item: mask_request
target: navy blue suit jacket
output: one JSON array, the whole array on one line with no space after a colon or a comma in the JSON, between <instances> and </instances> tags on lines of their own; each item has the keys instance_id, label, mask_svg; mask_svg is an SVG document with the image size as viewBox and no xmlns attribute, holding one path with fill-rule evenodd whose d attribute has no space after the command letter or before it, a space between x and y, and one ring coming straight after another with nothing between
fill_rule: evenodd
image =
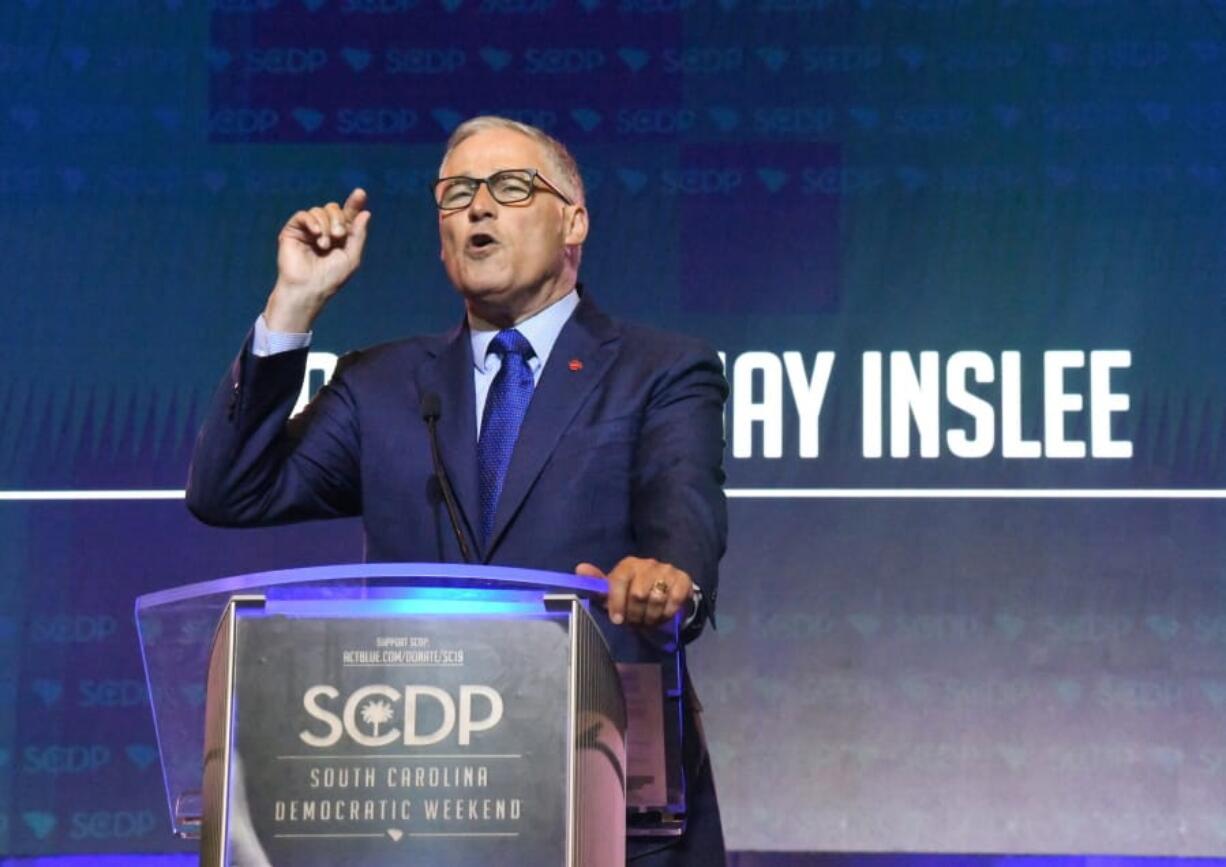
<instances>
[{"instance_id":1,"label":"navy blue suit jacket","mask_svg":"<svg viewBox=\"0 0 1226 867\"><path fill-rule=\"evenodd\" d=\"M568 572L583 560L609 570L626 555L652 557L685 570L703 589L703 606L685 637L694 638L713 609L718 595L718 562L725 548L726 508L722 487L723 405L728 388L717 355L695 339L611 320L585 295L560 334L536 388L513 452L489 544L480 545L472 355L468 330L463 324L446 335L410 338L344 356L332 380L303 413L286 423L305 372L306 349L259 359L246 345L219 386L195 449L187 491L187 505L203 522L227 526L256 526L319 518L362 515L368 561L461 561L434 474L420 397L432 391L441 397L440 446L470 540L481 562Z\"/></svg>"}]
</instances>

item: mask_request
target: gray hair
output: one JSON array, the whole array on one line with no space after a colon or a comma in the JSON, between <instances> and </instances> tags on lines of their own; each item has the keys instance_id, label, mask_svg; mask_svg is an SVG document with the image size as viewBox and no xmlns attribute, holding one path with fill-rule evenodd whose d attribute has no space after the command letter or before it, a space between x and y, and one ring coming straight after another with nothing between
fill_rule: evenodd
<instances>
[{"instance_id":1,"label":"gray hair","mask_svg":"<svg viewBox=\"0 0 1226 867\"><path fill-rule=\"evenodd\" d=\"M448 140L440 166L445 163L456 147L469 138L481 132L492 129L505 129L519 133L537 142L544 150L549 163L550 174L546 177L577 205L585 202L584 188L581 175L576 161L565 145L541 129L512 119L493 115L484 115L469 119L455 128Z\"/></svg>"}]
</instances>

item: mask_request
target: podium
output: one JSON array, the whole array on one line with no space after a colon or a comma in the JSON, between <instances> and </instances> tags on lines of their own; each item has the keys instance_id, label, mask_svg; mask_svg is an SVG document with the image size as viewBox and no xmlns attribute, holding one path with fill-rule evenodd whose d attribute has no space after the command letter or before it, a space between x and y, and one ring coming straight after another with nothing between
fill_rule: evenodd
<instances>
[{"instance_id":1,"label":"podium","mask_svg":"<svg viewBox=\"0 0 1226 867\"><path fill-rule=\"evenodd\" d=\"M499 567L438 564L358 564L258 573L176 588L139 597L136 612L173 831L200 840L201 864L256 866L357 864L485 865L492 857L511 863L598 866L624 864L625 834L679 835L684 823L684 782L680 768L681 674L676 628L651 634L611 626L596 603L604 583L587 577Z\"/></svg>"}]
</instances>

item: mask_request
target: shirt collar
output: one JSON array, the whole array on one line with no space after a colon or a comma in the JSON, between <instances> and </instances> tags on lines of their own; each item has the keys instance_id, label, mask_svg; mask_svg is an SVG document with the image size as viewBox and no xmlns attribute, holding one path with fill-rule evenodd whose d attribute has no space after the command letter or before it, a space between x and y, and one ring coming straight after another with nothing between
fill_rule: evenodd
<instances>
[{"instance_id":1,"label":"shirt collar","mask_svg":"<svg viewBox=\"0 0 1226 867\"><path fill-rule=\"evenodd\" d=\"M580 299L577 291L573 289L566 295L513 327L530 343L539 362L543 367L562 329L578 305ZM470 321L470 335L474 365L483 374L486 370L486 360L490 344L500 330L483 323Z\"/></svg>"}]
</instances>

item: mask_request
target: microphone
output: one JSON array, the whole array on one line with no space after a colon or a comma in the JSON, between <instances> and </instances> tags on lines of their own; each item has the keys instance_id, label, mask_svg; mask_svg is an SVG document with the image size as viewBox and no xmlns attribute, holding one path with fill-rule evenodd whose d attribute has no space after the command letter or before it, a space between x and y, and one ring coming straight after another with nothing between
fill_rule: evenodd
<instances>
[{"instance_id":1,"label":"microphone","mask_svg":"<svg viewBox=\"0 0 1226 867\"><path fill-rule=\"evenodd\" d=\"M441 416L441 400L438 394L432 391L422 394L420 402L421 415L428 428L430 446L435 476L440 486L446 506L450 523L465 563L473 563L473 557L465 535L460 526L458 505L441 459L438 447L436 425Z\"/></svg>"}]
</instances>

